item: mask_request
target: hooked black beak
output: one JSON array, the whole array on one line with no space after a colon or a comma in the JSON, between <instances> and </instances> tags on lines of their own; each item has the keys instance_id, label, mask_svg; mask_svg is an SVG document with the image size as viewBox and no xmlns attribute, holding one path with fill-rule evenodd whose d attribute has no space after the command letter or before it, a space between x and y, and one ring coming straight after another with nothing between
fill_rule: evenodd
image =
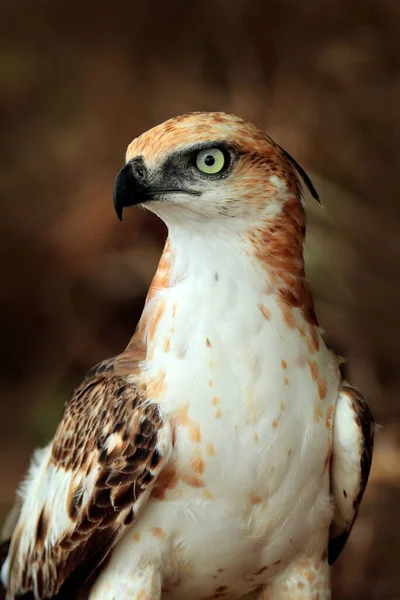
<instances>
[{"instance_id":1,"label":"hooked black beak","mask_svg":"<svg viewBox=\"0 0 400 600\"><path fill-rule=\"evenodd\" d=\"M149 184L147 170L143 160L140 156L129 161L120 171L117 176L114 184L113 197L115 210L119 219L122 220L123 208L139 204L154 199L159 199L168 194L182 193L199 196L202 192L180 188L162 187L156 187Z\"/></svg>"},{"instance_id":2,"label":"hooked black beak","mask_svg":"<svg viewBox=\"0 0 400 600\"><path fill-rule=\"evenodd\" d=\"M147 181L147 172L144 164L142 158L137 158L130 161L121 169L116 178L114 183L113 196L115 210L119 219L122 220L123 208L141 203L148 199L149 187Z\"/></svg>"}]
</instances>

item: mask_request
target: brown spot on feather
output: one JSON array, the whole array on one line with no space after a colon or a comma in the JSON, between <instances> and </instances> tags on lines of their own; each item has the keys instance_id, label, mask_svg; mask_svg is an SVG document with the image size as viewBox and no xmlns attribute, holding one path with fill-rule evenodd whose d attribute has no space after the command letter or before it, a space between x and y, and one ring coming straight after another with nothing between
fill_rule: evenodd
<instances>
[{"instance_id":1,"label":"brown spot on feather","mask_svg":"<svg viewBox=\"0 0 400 600\"><path fill-rule=\"evenodd\" d=\"M149 341L153 340L157 326L159 323L165 311L166 307L166 303L164 299L159 301L156 308L151 315L148 325L147 329L147 333Z\"/></svg>"},{"instance_id":2,"label":"brown spot on feather","mask_svg":"<svg viewBox=\"0 0 400 600\"><path fill-rule=\"evenodd\" d=\"M161 368L158 371L157 376L150 380L147 386L147 393L150 398L155 399L164 394L166 387L165 381L166 373L165 369Z\"/></svg>"},{"instance_id":3,"label":"brown spot on feather","mask_svg":"<svg viewBox=\"0 0 400 600\"><path fill-rule=\"evenodd\" d=\"M319 335L318 330L316 326L311 326L310 328L310 332L312 340L314 351L318 351L320 347Z\"/></svg>"},{"instance_id":4,"label":"brown spot on feather","mask_svg":"<svg viewBox=\"0 0 400 600\"><path fill-rule=\"evenodd\" d=\"M146 299L146 304L161 290L166 288L169 284L169 280L171 267L171 255L170 242L169 237L166 241L162 255L160 259L156 273L149 288L148 293Z\"/></svg>"},{"instance_id":5,"label":"brown spot on feather","mask_svg":"<svg viewBox=\"0 0 400 600\"><path fill-rule=\"evenodd\" d=\"M201 442L201 434L200 427L199 423L191 419L188 414L189 407L189 403L184 404L176 412L174 416L175 427L177 426L188 427L188 435L190 440L197 443Z\"/></svg>"},{"instance_id":6,"label":"brown spot on feather","mask_svg":"<svg viewBox=\"0 0 400 600\"><path fill-rule=\"evenodd\" d=\"M157 539L162 540L164 539L166 535L164 530L162 528L158 527L153 527L151 530L152 535L157 538Z\"/></svg>"},{"instance_id":7,"label":"brown spot on feather","mask_svg":"<svg viewBox=\"0 0 400 600\"><path fill-rule=\"evenodd\" d=\"M207 454L211 456L215 455L215 449L213 444L212 443L208 443L210 444L207 444L206 449Z\"/></svg>"},{"instance_id":8,"label":"brown spot on feather","mask_svg":"<svg viewBox=\"0 0 400 600\"><path fill-rule=\"evenodd\" d=\"M196 448L192 457L189 463L189 467L194 471L197 473L201 474L204 472L205 468L205 463L202 457L201 452L199 448Z\"/></svg>"},{"instance_id":9,"label":"brown spot on feather","mask_svg":"<svg viewBox=\"0 0 400 600\"><path fill-rule=\"evenodd\" d=\"M183 473L181 477L182 477L182 481L187 485L194 488L201 488L205 487L203 480L196 476L188 473Z\"/></svg>"},{"instance_id":10,"label":"brown spot on feather","mask_svg":"<svg viewBox=\"0 0 400 600\"><path fill-rule=\"evenodd\" d=\"M262 497L258 494L254 492L251 495L251 503L257 505L255 504L260 504L262 501Z\"/></svg>"},{"instance_id":11,"label":"brown spot on feather","mask_svg":"<svg viewBox=\"0 0 400 600\"><path fill-rule=\"evenodd\" d=\"M304 328L302 326L298 325L296 325L298 331L300 335L300 337L305 337L306 334Z\"/></svg>"},{"instance_id":12,"label":"brown spot on feather","mask_svg":"<svg viewBox=\"0 0 400 600\"><path fill-rule=\"evenodd\" d=\"M159 477L156 481L152 491L151 496L159 500L164 499L166 494L168 490L172 490L177 486L179 479L175 468L171 465L167 465L160 473Z\"/></svg>"},{"instance_id":13,"label":"brown spot on feather","mask_svg":"<svg viewBox=\"0 0 400 600\"><path fill-rule=\"evenodd\" d=\"M271 312L268 308L263 305L259 305L259 308L263 316L266 320L270 320L271 318Z\"/></svg>"},{"instance_id":14,"label":"brown spot on feather","mask_svg":"<svg viewBox=\"0 0 400 600\"><path fill-rule=\"evenodd\" d=\"M311 585L315 580L316 576L314 572L310 570L307 570L305 576L307 580Z\"/></svg>"},{"instance_id":15,"label":"brown spot on feather","mask_svg":"<svg viewBox=\"0 0 400 600\"><path fill-rule=\"evenodd\" d=\"M319 397L321 400L325 399L325 398L327 394L327 380L320 377L317 384L318 386L318 391Z\"/></svg>"},{"instance_id":16,"label":"brown spot on feather","mask_svg":"<svg viewBox=\"0 0 400 600\"><path fill-rule=\"evenodd\" d=\"M320 420L319 419L323 416L321 405L319 401L317 399L314 404L314 411L313 422L316 423Z\"/></svg>"},{"instance_id":17,"label":"brown spot on feather","mask_svg":"<svg viewBox=\"0 0 400 600\"><path fill-rule=\"evenodd\" d=\"M319 375L319 371L318 364L313 360L314 361L309 361L309 365L311 374L313 381L317 381Z\"/></svg>"},{"instance_id":18,"label":"brown spot on feather","mask_svg":"<svg viewBox=\"0 0 400 600\"><path fill-rule=\"evenodd\" d=\"M292 330L294 328L296 324L294 315L293 310L293 308L284 301L283 302L280 298L278 302L284 321Z\"/></svg>"},{"instance_id":19,"label":"brown spot on feather","mask_svg":"<svg viewBox=\"0 0 400 600\"><path fill-rule=\"evenodd\" d=\"M198 444L201 440L201 435L200 426L198 423L192 422L194 423L189 426L188 434L189 432L189 439L194 442Z\"/></svg>"},{"instance_id":20,"label":"brown spot on feather","mask_svg":"<svg viewBox=\"0 0 400 600\"><path fill-rule=\"evenodd\" d=\"M334 415L335 407L334 405L330 405L327 410L326 417L326 427L327 429L331 429L332 425L333 415Z\"/></svg>"}]
</instances>

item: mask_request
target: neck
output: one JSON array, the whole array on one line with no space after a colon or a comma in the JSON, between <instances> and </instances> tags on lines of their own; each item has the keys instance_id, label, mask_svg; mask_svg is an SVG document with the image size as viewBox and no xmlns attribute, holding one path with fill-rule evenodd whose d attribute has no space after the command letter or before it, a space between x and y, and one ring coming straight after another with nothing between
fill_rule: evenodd
<instances>
[{"instance_id":1,"label":"neck","mask_svg":"<svg viewBox=\"0 0 400 600\"><path fill-rule=\"evenodd\" d=\"M284 204L280 213L273 222L257 228L249 234L250 238L255 249L255 255L263 267L269 274L271 285L271 291L278 296L284 313L289 317L288 310L295 308L300 309L306 322L312 325L317 325L311 293L305 277L303 250L305 235L305 216L300 200L296 197L292 197Z\"/></svg>"},{"instance_id":2,"label":"neck","mask_svg":"<svg viewBox=\"0 0 400 600\"><path fill-rule=\"evenodd\" d=\"M217 289L225 291L228 303L230 294L234 294L235 286L242 284L255 291L274 296L287 324L294 327L293 309L299 308L305 320L311 325L316 325L316 320L311 295L305 279L303 252L305 229L304 216L300 202L296 197L287 201L272 222L262 221L256 226L233 232L219 223L196 223L189 226L170 225L168 238L156 273L149 290L144 311L137 331L133 339L144 338L150 322L155 326L160 305L164 302L169 290L192 288L198 295L198 302L212 302Z\"/></svg>"}]
</instances>

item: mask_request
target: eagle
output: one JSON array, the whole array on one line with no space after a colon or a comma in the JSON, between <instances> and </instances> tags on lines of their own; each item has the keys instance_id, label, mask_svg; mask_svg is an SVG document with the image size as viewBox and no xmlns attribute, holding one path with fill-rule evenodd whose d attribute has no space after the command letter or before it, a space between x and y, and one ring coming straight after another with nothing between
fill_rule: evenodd
<instances>
[{"instance_id":1,"label":"eagle","mask_svg":"<svg viewBox=\"0 0 400 600\"><path fill-rule=\"evenodd\" d=\"M158 215L168 227L168 237L139 322L124 352L93 367L73 392L51 443L34 454L30 468L19 492L21 505L2 569L6 599L84 598L90 600L176 600L237 599L254 590L260 600L289 598L326 600L331 597L329 567L341 553L356 518L369 475L373 450L374 420L361 392L342 378L339 358L324 342L305 275L303 252L305 236L304 185L316 200L320 198L300 165L264 132L241 118L221 112L196 112L173 118L142 134L128 146L125 163L114 184L114 206L120 220L126 207L140 205Z\"/></svg>"}]
</instances>

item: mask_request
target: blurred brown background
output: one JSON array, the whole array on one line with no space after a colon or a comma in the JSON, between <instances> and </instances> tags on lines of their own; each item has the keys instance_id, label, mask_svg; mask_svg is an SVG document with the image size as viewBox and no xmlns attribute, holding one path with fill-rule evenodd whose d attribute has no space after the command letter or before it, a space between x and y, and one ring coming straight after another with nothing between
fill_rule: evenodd
<instances>
[{"instance_id":1,"label":"blurred brown background","mask_svg":"<svg viewBox=\"0 0 400 600\"><path fill-rule=\"evenodd\" d=\"M140 210L126 211L126 220L119 224L112 207L112 185L130 139L172 115L194 110L224 110L236 113L262 126L308 170L325 204L325 211L308 201L307 265L321 323L327 331L327 340L348 358L347 375L365 392L378 422L384 426L379 436L370 483L354 533L334 572L335 599L400 598L397 558L400 538L400 366L398 362L400 279L399 196L400 150L398 142L400 119L400 3L396 0L227 0L120 2L2 0L0 11L1 44L0 69L2 132L0 241L2 261L1 307L0 520L4 519L33 447L47 443L74 384L91 365L122 350L134 328L165 237L164 226Z\"/></svg>"}]
</instances>

